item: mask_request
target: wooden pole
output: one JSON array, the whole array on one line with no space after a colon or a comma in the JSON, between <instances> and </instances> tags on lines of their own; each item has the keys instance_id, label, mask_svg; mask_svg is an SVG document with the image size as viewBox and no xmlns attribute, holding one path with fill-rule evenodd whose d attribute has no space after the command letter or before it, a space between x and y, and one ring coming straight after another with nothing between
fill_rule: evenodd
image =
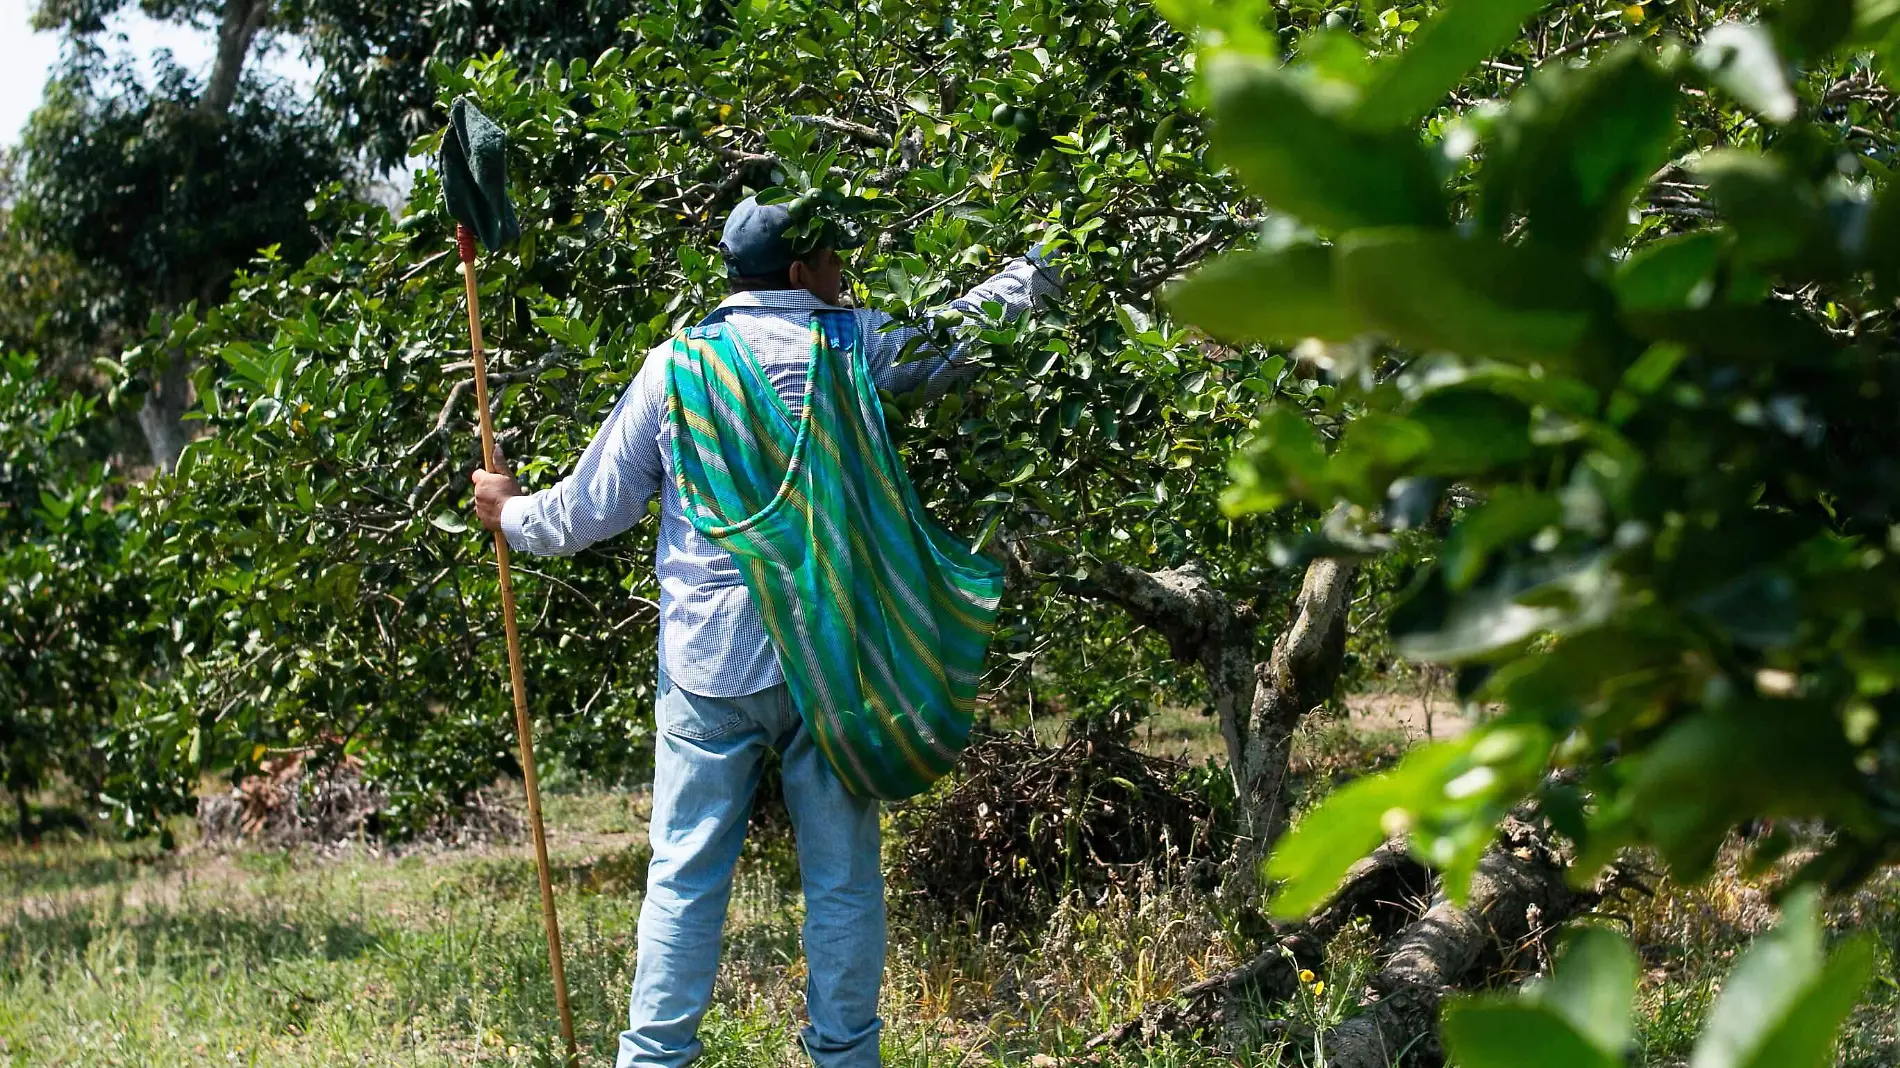
<instances>
[{"instance_id":1,"label":"wooden pole","mask_svg":"<svg viewBox=\"0 0 1900 1068\"><path fill-rule=\"evenodd\" d=\"M532 740L507 541L499 529L494 534L519 749L560 1030L570 1066L576 1064L578 1056L565 977L561 938L551 881ZM476 395L485 470L501 474L496 461L495 439L489 402L475 267L475 240L469 228L458 224L457 236L460 259L463 263Z\"/></svg>"}]
</instances>

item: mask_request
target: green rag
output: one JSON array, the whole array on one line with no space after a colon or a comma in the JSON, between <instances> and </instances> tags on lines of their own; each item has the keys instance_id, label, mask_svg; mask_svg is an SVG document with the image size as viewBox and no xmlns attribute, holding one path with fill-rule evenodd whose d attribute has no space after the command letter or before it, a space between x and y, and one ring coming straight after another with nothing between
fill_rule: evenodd
<instances>
[{"instance_id":1,"label":"green rag","mask_svg":"<svg viewBox=\"0 0 1900 1068\"><path fill-rule=\"evenodd\" d=\"M506 191L505 132L463 96L452 103L450 124L444 135L438 165L448 209L455 219L475 233L490 252L519 236L519 223Z\"/></svg>"}]
</instances>

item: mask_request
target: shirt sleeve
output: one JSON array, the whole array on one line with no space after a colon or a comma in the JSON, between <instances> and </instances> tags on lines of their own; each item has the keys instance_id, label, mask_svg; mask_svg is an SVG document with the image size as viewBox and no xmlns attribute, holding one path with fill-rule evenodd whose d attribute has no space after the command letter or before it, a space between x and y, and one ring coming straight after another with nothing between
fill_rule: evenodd
<instances>
[{"instance_id":1,"label":"shirt sleeve","mask_svg":"<svg viewBox=\"0 0 1900 1068\"><path fill-rule=\"evenodd\" d=\"M901 395L920 391L930 400L964 384L974 370L962 361L962 343L943 351L927 341L912 352L909 360L898 362L908 345L923 332L910 327L886 328L893 317L880 311L867 310L859 313L867 364L877 388ZM981 315L985 303L1001 304L1004 320L1013 320L1062 291L1061 277L1052 266L1025 258L1018 258L959 298L927 313L931 319L952 308L969 315Z\"/></svg>"},{"instance_id":2,"label":"shirt sleeve","mask_svg":"<svg viewBox=\"0 0 1900 1068\"><path fill-rule=\"evenodd\" d=\"M567 556L629 529L645 515L648 502L656 495L663 475L657 440L664 395L665 350L651 352L568 476L551 488L507 500L501 514L501 527L513 549L541 556Z\"/></svg>"}]
</instances>

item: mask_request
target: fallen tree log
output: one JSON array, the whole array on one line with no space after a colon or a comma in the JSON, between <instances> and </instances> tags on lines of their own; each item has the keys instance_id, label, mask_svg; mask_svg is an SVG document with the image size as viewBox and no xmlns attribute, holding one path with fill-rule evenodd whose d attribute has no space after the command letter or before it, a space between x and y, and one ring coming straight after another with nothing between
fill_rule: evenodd
<instances>
[{"instance_id":1,"label":"fallen tree log","mask_svg":"<svg viewBox=\"0 0 1900 1068\"><path fill-rule=\"evenodd\" d=\"M1156 1006L1089 1040L1083 1049L1090 1054L1168 1035L1213 1034L1240 1027L1250 1007L1291 998L1297 991L1300 970L1322 968L1326 945L1356 919L1367 918L1375 934L1387 936L1418 916L1431 893L1432 873L1410 853L1402 839L1393 839L1353 867L1330 904L1304 921L1277 926L1265 947L1241 965L1183 988L1175 999Z\"/></svg>"},{"instance_id":2,"label":"fallen tree log","mask_svg":"<svg viewBox=\"0 0 1900 1068\"><path fill-rule=\"evenodd\" d=\"M1557 928L1598 901L1596 891L1574 889L1567 880L1568 860L1542 820L1507 817L1497 843L1480 860L1465 908L1456 907L1440 888L1423 916L1402 930L1388 943L1389 957L1370 981L1362 1012L1322 1035L1320 1044L1329 1068L1432 1068L1445 1062L1437 1031L1438 1008L1445 995L1465 986L1513 982L1536 972L1545 958L1545 941Z\"/></svg>"},{"instance_id":3,"label":"fallen tree log","mask_svg":"<svg viewBox=\"0 0 1900 1068\"><path fill-rule=\"evenodd\" d=\"M1529 814L1507 818L1474 875L1466 908L1454 906L1429 870L1395 839L1354 867L1329 905L1306 921L1277 928L1265 947L1245 964L1181 990L1179 996L1089 1040L1083 1062L1095 1061L1107 1049L1171 1036L1233 1034L1246 1031L1289 1044L1290 1051L1321 1050L1329 1068L1436 1068L1445 1062L1437 1034L1438 1007L1446 995L1460 989L1516 982L1538 971L1546 959L1545 940L1563 924L1594 905L1602 895L1595 890L1573 888L1567 880L1569 857L1543 820ZM1260 1008L1296 995L1301 968L1323 972L1325 945L1361 916L1385 939L1380 968L1368 982L1358 1013L1323 1034L1284 1020L1252 1018Z\"/></svg>"}]
</instances>

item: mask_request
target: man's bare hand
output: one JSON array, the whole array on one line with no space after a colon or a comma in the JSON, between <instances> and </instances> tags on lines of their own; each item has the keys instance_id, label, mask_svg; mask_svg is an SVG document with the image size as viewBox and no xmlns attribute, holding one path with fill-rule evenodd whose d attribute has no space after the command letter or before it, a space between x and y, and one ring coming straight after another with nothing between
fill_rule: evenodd
<instances>
[{"instance_id":1,"label":"man's bare hand","mask_svg":"<svg viewBox=\"0 0 1900 1068\"><path fill-rule=\"evenodd\" d=\"M508 499L522 495L519 485L512 475L492 473L478 468L471 475L474 487L474 506L478 519L484 527L492 531L500 531L502 509Z\"/></svg>"}]
</instances>

